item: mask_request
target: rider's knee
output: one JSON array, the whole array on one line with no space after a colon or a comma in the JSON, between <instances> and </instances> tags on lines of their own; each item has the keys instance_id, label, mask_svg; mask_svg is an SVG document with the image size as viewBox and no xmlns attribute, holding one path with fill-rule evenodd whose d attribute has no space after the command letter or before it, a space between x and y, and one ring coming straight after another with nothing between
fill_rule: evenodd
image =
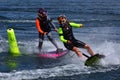
<instances>
[{"instance_id":1,"label":"rider's knee","mask_svg":"<svg viewBox=\"0 0 120 80\"><path fill-rule=\"evenodd\" d=\"M86 49L89 49L90 47L87 43L85 46Z\"/></svg>"},{"instance_id":2,"label":"rider's knee","mask_svg":"<svg viewBox=\"0 0 120 80\"><path fill-rule=\"evenodd\" d=\"M73 47L73 51L76 51L76 53L79 49L77 47Z\"/></svg>"}]
</instances>

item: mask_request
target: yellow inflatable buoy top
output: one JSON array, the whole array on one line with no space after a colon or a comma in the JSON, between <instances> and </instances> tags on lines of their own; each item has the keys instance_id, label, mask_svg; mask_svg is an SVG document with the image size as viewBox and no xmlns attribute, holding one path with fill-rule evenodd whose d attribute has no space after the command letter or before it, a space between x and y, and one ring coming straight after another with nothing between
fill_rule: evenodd
<instances>
[{"instance_id":1,"label":"yellow inflatable buoy top","mask_svg":"<svg viewBox=\"0 0 120 80\"><path fill-rule=\"evenodd\" d=\"M20 55L20 51L18 46L15 34L13 29L12 28L8 28L10 29L7 29L8 41L9 47L9 51L12 56L19 56Z\"/></svg>"}]
</instances>

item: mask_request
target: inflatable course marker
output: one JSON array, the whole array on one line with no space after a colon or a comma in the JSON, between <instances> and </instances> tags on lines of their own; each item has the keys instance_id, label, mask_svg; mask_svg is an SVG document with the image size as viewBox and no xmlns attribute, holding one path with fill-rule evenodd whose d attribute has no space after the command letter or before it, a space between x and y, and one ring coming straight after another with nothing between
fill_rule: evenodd
<instances>
[{"instance_id":1,"label":"inflatable course marker","mask_svg":"<svg viewBox=\"0 0 120 80\"><path fill-rule=\"evenodd\" d=\"M8 28L10 29L7 29L8 40L9 46L9 50L11 55L14 56L19 56L20 54L19 48L17 42L14 31L12 28Z\"/></svg>"}]
</instances>

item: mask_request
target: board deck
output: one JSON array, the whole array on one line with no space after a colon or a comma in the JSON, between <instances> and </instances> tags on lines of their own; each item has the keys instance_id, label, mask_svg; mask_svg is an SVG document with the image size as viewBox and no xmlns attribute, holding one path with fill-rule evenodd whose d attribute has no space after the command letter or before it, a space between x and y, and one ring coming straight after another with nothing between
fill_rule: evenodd
<instances>
[{"instance_id":1,"label":"board deck","mask_svg":"<svg viewBox=\"0 0 120 80\"><path fill-rule=\"evenodd\" d=\"M38 57L42 58L46 58L55 59L63 56L68 53L68 50L64 50L59 52L54 51L46 52L40 52L38 55L37 53Z\"/></svg>"},{"instance_id":2,"label":"board deck","mask_svg":"<svg viewBox=\"0 0 120 80\"><path fill-rule=\"evenodd\" d=\"M106 56L103 55L97 54L93 56L88 58L85 62L85 65L88 66L95 66L99 64L100 59L104 58Z\"/></svg>"}]
</instances>

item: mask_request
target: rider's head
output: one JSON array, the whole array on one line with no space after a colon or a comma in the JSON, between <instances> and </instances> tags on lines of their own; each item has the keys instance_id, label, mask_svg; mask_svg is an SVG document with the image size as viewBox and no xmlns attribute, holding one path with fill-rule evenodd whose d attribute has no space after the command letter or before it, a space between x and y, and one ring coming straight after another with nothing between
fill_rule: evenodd
<instances>
[{"instance_id":1,"label":"rider's head","mask_svg":"<svg viewBox=\"0 0 120 80\"><path fill-rule=\"evenodd\" d=\"M38 16L41 17L46 17L47 16L47 12L44 8L40 8L38 11Z\"/></svg>"},{"instance_id":2,"label":"rider's head","mask_svg":"<svg viewBox=\"0 0 120 80\"><path fill-rule=\"evenodd\" d=\"M59 24L62 24L66 23L67 20L65 15L59 15L58 19L57 17Z\"/></svg>"}]
</instances>

